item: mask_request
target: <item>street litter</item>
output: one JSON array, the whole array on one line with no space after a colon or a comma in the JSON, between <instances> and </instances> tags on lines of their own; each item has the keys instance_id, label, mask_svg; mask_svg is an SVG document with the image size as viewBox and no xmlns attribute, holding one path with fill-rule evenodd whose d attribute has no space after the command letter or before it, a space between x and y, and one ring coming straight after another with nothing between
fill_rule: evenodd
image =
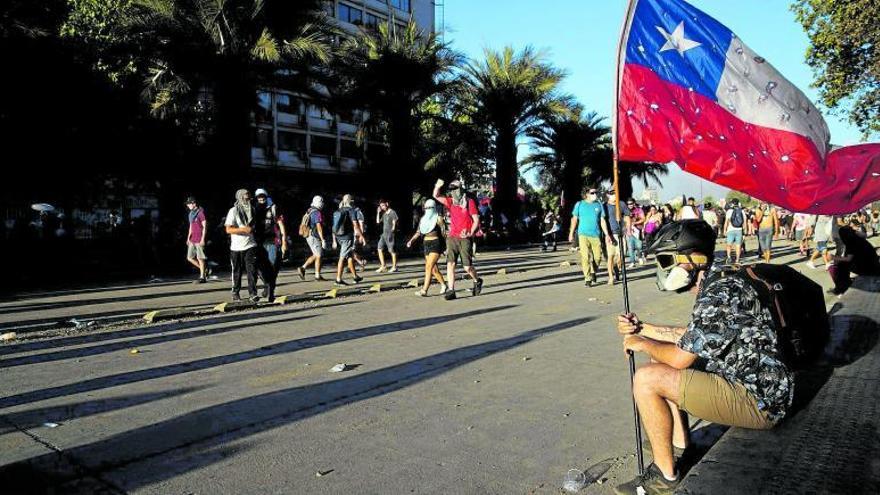
<instances>
[{"instance_id":1,"label":"street litter","mask_svg":"<svg viewBox=\"0 0 880 495\"><path fill-rule=\"evenodd\" d=\"M66 321L66 326L71 326L78 330L88 328L93 326L97 323L93 320L80 321L75 318L71 319Z\"/></svg>"},{"instance_id":2,"label":"street litter","mask_svg":"<svg viewBox=\"0 0 880 495\"><path fill-rule=\"evenodd\" d=\"M572 493L577 493L585 487L587 483L586 474L580 470L574 469L570 469L566 474L562 487L565 492Z\"/></svg>"},{"instance_id":3,"label":"street litter","mask_svg":"<svg viewBox=\"0 0 880 495\"><path fill-rule=\"evenodd\" d=\"M130 354L138 354L140 352L139 349L134 348L136 349L130 349Z\"/></svg>"},{"instance_id":4,"label":"street litter","mask_svg":"<svg viewBox=\"0 0 880 495\"><path fill-rule=\"evenodd\" d=\"M12 340L16 338L16 332L8 332L1 335L0 336L0 341L8 341Z\"/></svg>"},{"instance_id":5,"label":"street litter","mask_svg":"<svg viewBox=\"0 0 880 495\"><path fill-rule=\"evenodd\" d=\"M333 472L335 470L329 469L331 470L317 471L316 473L316 477L322 477L329 474Z\"/></svg>"},{"instance_id":6,"label":"street litter","mask_svg":"<svg viewBox=\"0 0 880 495\"><path fill-rule=\"evenodd\" d=\"M45 422L47 423L43 423L43 425L44 427L53 428L60 426L58 423L50 422Z\"/></svg>"},{"instance_id":7,"label":"street litter","mask_svg":"<svg viewBox=\"0 0 880 495\"><path fill-rule=\"evenodd\" d=\"M341 363L333 366L329 371L330 372L334 373L341 372L345 371L347 368L347 364L343 363Z\"/></svg>"}]
</instances>

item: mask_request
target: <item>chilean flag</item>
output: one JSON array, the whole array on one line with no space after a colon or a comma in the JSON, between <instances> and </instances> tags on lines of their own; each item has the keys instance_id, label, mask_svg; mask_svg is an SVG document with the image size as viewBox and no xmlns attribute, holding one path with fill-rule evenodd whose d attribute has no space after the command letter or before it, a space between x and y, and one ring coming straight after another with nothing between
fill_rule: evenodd
<instances>
[{"instance_id":1,"label":"chilean flag","mask_svg":"<svg viewBox=\"0 0 880 495\"><path fill-rule=\"evenodd\" d=\"M855 211L880 198L880 144L867 144L837 148L830 145L830 132L821 114L803 93L722 24L682 0L633 0L625 23L619 58L619 91L616 112L617 153L621 161L675 162L685 171L793 211L823 214L841 214Z\"/></svg>"}]
</instances>

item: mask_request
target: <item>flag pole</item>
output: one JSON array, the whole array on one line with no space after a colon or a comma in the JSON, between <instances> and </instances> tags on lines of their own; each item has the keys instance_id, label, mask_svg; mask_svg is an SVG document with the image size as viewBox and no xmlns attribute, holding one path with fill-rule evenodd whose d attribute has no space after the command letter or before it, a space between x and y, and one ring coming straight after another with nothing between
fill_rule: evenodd
<instances>
[{"instance_id":1,"label":"flag pole","mask_svg":"<svg viewBox=\"0 0 880 495\"><path fill-rule=\"evenodd\" d=\"M613 107L612 139L613 157L613 184L615 196L615 208L618 228L620 232L617 236L618 252L620 257L622 282L624 313L630 314L630 307L626 262L623 258L627 250L623 233L623 216L621 211L619 158L618 147L618 106L622 73L621 72L621 60L625 55L625 41L628 37L628 33L637 0L627 0L627 9L619 41L616 62L614 102ZM628 351L628 359L636 438L636 452L639 475L645 474L644 455L642 445L642 427L637 404L632 392L635 372L635 363L633 351Z\"/></svg>"}]
</instances>

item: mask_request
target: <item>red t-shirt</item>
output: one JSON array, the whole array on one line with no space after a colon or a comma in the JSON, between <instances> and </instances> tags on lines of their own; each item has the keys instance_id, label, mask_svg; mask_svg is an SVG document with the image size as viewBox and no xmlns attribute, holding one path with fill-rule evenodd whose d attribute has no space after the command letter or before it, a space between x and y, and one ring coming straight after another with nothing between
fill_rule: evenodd
<instances>
[{"instance_id":1,"label":"red t-shirt","mask_svg":"<svg viewBox=\"0 0 880 495\"><path fill-rule=\"evenodd\" d=\"M200 209L196 216L194 220L190 222L191 233L189 239L190 243L194 244L198 244L202 241L203 231L203 227L202 223L206 220L205 214L203 209Z\"/></svg>"},{"instance_id":2,"label":"red t-shirt","mask_svg":"<svg viewBox=\"0 0 880 495\"><path fill-rule=\"evenodd\" d=\"M452 238L464 238L463 233L470 233L474 223L473 216L479 214L474 200L469 198L467 200L466 207L453 204L453 199L449 197L440 198L443 205L449 210L450 216L450 227L448 236Z\"/></svg>"}]
</instances>

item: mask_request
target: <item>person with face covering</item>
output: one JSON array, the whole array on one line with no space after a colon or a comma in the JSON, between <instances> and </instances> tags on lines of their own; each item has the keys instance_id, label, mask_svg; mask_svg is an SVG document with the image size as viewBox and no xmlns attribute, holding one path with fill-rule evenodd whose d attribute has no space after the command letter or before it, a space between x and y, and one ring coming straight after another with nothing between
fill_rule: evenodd
<instances>
[{"instance_id":1,"label":"person with face covering","mask_svg":"<svg viewBox=\"0 0 880 495\"><path fill-rule=\"evenodd\" d=\"M302 222L303 232L308 246L311 252L311 256L307 259L303 265L298 268L298 273L301 279L305 281L306 275L306 270L312 265L314 265L314 277L316 281L325 281L321 274L321 266L323 254L327 242L323 226L323 216L322 212L324 205L324 199L320 196L314 196L310 206Z\"/></svg>"},{"instance_id":2,"label":"person with face covering","mask_svg":"<svg viewBox=\"0 0 880 495\"><path fill-rule=\"evenodd\" d=\"M455 271L457 260L460 259L465 271L473 281L471 292L474 297L480 295L483 285L483 280L479 278L472 262L472 239L480 226L479 219L479 214L475 201L467 196L460 181L452 181L447 188L450 196L441 195L441 190L445 183L442 179L438 179L435 184L433 195L435 200L447 208L450 218L450 224L447 239L447 273L448 289L445 295L446 300L456 300L455 283Z\"/></svg>"},{"instance_id":3,"label":"person with face covering","mask_svg":"<svg viewBox=\"0 0 880 495\"><path fill-rule=\"evenodd\" d=\"M714 423L754 429L771 429L785 416L792 403L794 384L792 371L781 361L773 319L769 318L771 302L760 299L755 289L740 277L715 275L724 265L712 265L716 238L713 228L700 219L675 222L660 229L646 251L656 255L658 288L662 291L684 292L690 289L697 294L692 319L687 327L664 326L643 322L634 313L618 316L618 332L623 335L623 351L643 352L652 360L638 369L634 377L633 391L650 444L654 460L644 474L615 488L615 493L673 493L680 480L675 461L689 445L687 417L683 412ZM704 366L695 367L698 359Z\"/></svg>"},{"instance_id":4,"label":"person with face covering","mask_svg":"<svg viewBox=\"0 0 880 495\"><path fill-rule=\"evenodd\" d=\"M259 300L256 287L258 260L258 246L254 237L254 211L251 201L250 192L246 189L240 189L235 194L236 204L228 211L225 222L225 232L230 235L230 242L232 273L232 297L234 301L240 300L242 270L246 272L250 299L254 302Z\"/></svg>"},{"instance_id":5,"label":"person with face covering","mask_svg":"<svg viewBox=\"0 0 880 495\"><path fill-rule=\"evenodd\" d=\"M442 218L438 215L436 201L428 198L423 207L424 212L419 221L419 228L406 244L409 249L415 241L423 237L424 254L426 262L423 288L416 294L421 297L427 297L433 276L440 285L440 294L446 294L446 285L442 275L437 265L440 257L445 249L445 242L442 232Z\"/></svg>"}]
</instances>

